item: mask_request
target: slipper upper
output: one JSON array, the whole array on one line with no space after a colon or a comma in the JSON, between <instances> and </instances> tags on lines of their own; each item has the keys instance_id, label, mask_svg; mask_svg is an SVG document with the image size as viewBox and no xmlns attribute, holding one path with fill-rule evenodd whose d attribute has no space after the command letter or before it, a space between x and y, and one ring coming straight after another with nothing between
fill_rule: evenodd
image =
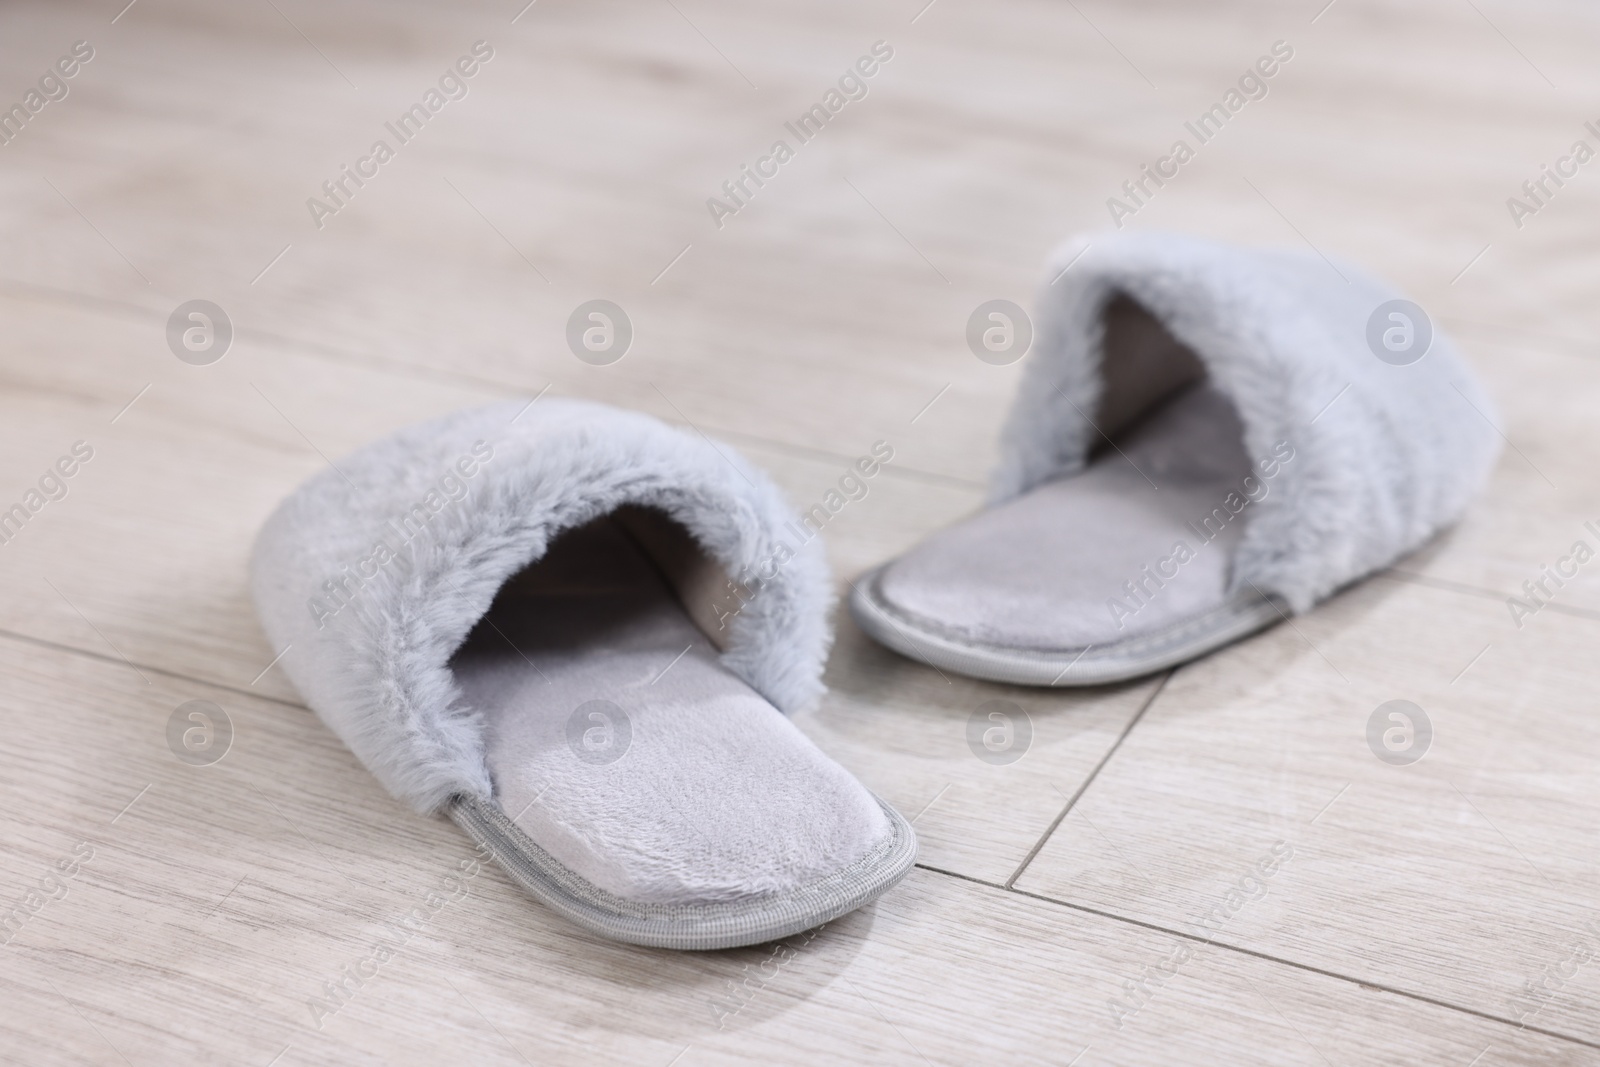
<instances>
[{"instance_id":1,"label":"slipper upper","mask_svg":"<svg viewBox=\"0 0 1600 1067\"><path fill-rule=\"evenodd\" d=\"M1112 391L1137 392L1139 373L1104 366L1107 310L1120 299L1130 300L1185 347L1237 409L1250 459L1275 474L1271 493L1256 504L1234 559L1233 586L1277 595L1296 612L1415 548L1461 516L1486 479L1500 448L1492 403L1449 339L1398 291L1362 271L1311 252L1250 250L1177 234L1133 233L1079 237L1054 252L1036 303L1035 342L1004 431L990 495L997 504L1083 467L1103 438L1100 416L1127 405Z\"/></svg>"},{"instance_id":2,"label":"slipper upper","mask_svg":"<svg viewBox=\"0 0 1600 1067\"><path fill-rule=\"evenodd\" d=\"M453 796L491 797L482 718L464 702L448 662L509 578L542 556L556 534L628 505L657 509L685 529L708 558L741 584L726 595L721 663L782 711L800 710L821 696L833 594L820 540L792 546L783 534L794 515L771 480L733 451L644 415L585 401L548 399L531 405L518 401L470 410L408 428L347 456L301 485L270 517L255 542L250 576L257 610L281 665L304 698L388 789L422 813L434 812Z\"/></svg>"}]
</instances>

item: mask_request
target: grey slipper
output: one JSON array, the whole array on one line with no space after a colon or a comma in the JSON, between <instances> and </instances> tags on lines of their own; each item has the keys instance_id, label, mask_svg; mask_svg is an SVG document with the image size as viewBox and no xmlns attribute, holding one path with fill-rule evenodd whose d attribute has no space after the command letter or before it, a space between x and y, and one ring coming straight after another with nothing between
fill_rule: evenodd
<instances>
[{"instance_id":1,"label":"grey slipper","mask_svg":"<svg viewBox=\"0 0 1600 1067\"><path fill-rule=\"evenodd\" d=\"M783 715L820 697L832 594L818 543L792 547L782 539L793 516L770 481L734 453L640 415L585 402L548 400L468 411L403 431L347 457L301 486L270 518L256 543L251 579L262 624L301 695L392 793L422 813L446 812L531 893L563 916L606 937L661 948L710 949L764 942L818 925L873 900L910 870L917 846L909 823L818 749Z\"/></svg>"},{"instance_id":2,"label":"grey slipper","mask_svg":"<svg viewBox=\"0 0 1600 1067\"><path fill-rule=\"evenodd\" d=\"M1414 549L1459 517L1485 480L1499 448L1490 402L1465 364L1420 308L1362 272L1309 253L1251 251L1169 234L1127 234L1078 239L1057 250L1038 301L1037 339L1005 431L989 507L856 581L850 607L866 633L906 655L958 673L1021 685L1090 685L1133 678L1195 658L1299 611Z\"/></svg>"}]
</instances>

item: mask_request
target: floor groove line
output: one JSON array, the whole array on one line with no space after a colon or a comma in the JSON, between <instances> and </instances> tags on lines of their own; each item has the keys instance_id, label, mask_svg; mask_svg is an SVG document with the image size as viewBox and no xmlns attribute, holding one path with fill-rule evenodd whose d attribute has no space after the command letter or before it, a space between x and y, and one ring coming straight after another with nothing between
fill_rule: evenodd
<instances>
[{"instance_id":1,"label":"floor groove line","mask_svg":"<svg viewBox=\"0 0 1600 1067\"><path fill-rule=\"evenodd\" d=\"M1418 993L1217 940L1204 938L1167 926L977 878L918 862L915 866L919 869L1002 892L1016 895L1121 923L1265 961L1416 1001L1584 1047L1600 1050L1600 1043L1558 1031L1517 1023L1507 1018Z\"/></svg>"}]
</instances>

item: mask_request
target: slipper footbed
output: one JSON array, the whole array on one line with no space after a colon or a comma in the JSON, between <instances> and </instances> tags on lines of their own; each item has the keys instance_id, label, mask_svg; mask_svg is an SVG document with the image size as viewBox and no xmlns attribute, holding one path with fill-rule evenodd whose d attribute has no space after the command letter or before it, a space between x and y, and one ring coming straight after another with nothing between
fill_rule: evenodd
<instances>
[{"instance_id":1,"label":"slipper footbed","mask_svg":"<svg viewBox=\"0 0 1600 1067\"><path fill-rule=\"evenodd\" d=\"M770 703L720 664L715 647L684 610L655 566L619 523L606 517L560 536L541 560L508 583L450 663L465 700L484 717L488 764L498 805L534 841L576 874L609 893L638 903L682 904L742 901L781 894L846 868L886 840L892 831L877 799L821 751Z\"/></svg>"},{"instance_id":2,"label":"slipper footbed","mask_svg":"<svg viewBox=\"0 0 1600 1067\"><path fill-rule=\"evenodd\" d=\"M956 638L1014 649L1057 650L1106 645L1162 629L1220 607L1229 599L1233 556L1249 516L1250 500L1270 491L1270 484L1252 476L1240 421L1230 401L1205 380L1162 403L1097 453L1083 471L1050 482L933 535L882 570L877 587L886 604L922 627Z\"/></svg>"}]
</instances>

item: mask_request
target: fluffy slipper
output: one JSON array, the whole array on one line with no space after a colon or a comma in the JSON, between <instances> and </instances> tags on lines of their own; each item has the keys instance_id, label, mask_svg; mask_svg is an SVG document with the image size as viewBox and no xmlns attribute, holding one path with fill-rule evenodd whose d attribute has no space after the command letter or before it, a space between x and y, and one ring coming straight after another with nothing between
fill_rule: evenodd
<instances>
[{"instance_id":1,"label":"fluffy slipper","mask_svg":"<svg viewBox=\"0 0 1600 1067\"><path fill-rule=\"evenodd\" d=\"M989 509L938 534L857 582L851 609L869 635L912 658L975 677L1032 685L1088 685L1131 678L1189 660L1295 613L1416 548L1460 516L1485 479L1499 448L1489 400L1453 347L1418 308L1380 281L1311 253L1250 251L1168 234L1080 238L1057 251L1038 300L1037 340L1006 427Z\"/></svg>"},{"instance_id":2,"label":"fluffy slipper","mask_svg":"<svg viewBox=\"0 0 1600 1067\"><path fill-rule=\"evenodd\" d=\"M792 551L779 534L793 516L767 478L734 453L641 415L586 402L548 400L473 410L414 427L360 450L299 488L270 518L256 543L251 578L259 615L284 668L307 702L391 792L421 813L446 811L532 894L575 922L609 938L664 948L710 949L764 942L812 927L867 903L902 877L914 862L915 836L905 820L814 746L783 714L819 697L832 595L819 544Z\"/></svg>"}]
</instances>

